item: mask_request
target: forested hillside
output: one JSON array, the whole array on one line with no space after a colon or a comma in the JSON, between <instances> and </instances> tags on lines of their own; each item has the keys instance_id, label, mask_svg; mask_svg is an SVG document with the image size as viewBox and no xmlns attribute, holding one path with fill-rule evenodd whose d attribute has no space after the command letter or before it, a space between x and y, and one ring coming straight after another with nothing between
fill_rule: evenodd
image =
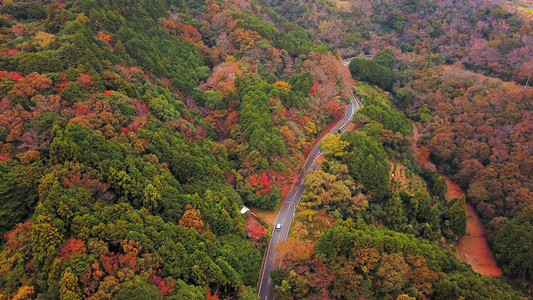
<instances>
[{"instance_id":1,"label":"forested hillside","mask_svg":"<svg viewBox=\"0 0 533 300\"><path fill-rule=\"evenodd\" d=\"M503 279L480 276L460 260L454 251L459 239L466 234L465 197L445 201L446 185L444 179L431 170L420 169L412 162L410 126L405 116L394 108L384 92L377 88L358 82L357 92L366 106L354 116L355 130L327 138L322 144L326 153L320 169L308 175L306 182L306 192L298 208L290 238L279 246L284 261L272 276L276 285L276 299L416 299L453 299L463 297L467 299L519 299L522 293L514 291Z\"/></svg>"},{"instance_id":2,"label":"forested hillside","mask_svg":"<svg viewBox=\"0 0 533 300\"><path fill-rule=\"evenodd\" d=\"M458 183L466 194L466 199L476 210L486 228L488 241L495 256L506 277L531 294L533 276L531 263L533 235L531 218L533 187L531 164L533 154L531 144L532 137L531 119L533 99L533 90L530 86L533 78L533 32L531 23L506 10L501 1L268 1L271 6L288 19L311 31L316 42L336 46L340 53L347 55L359 55L350 63L350 70L354 78L377 86L389 92L395 105L422 128L422 150L427 152L439 171ZM368 220L368 211L374 216L383 205L372 205L378 195L373 192L369 208L356 217L379 226L384 225L394 230L421 235L416 225L406 230L402 226L419 205L384 211L381 219ZM374 129L386 150L389 141L400 138L394 132L407 133L384 115L391 115L390 110L368 108L367 92L358 90L365 107L361 114L382 123L381 129ZM424 178L431 194L443 200L442 188L447 185L430 170L413 168L412 157L408 152L406 163L395 151L386 151L394 168L403 163ZM348 173L355 182L370 191L380 177L372 176L372 182L365 182L365 173L361 168L370 157L368 153L366 159L358 158L354 167L349 159L344 159ZM399 201L392 192L386 199L389 206L409 202L407 195L399 195ZM348 140L354 133L345 133L345 140L361 149L361 139ZM356 116L355 122L365 133L367 118ZM434 236L451 239L440 223L440 232ZM480 294L471 298L488 298L501 299L502 295L484 296ZM386 174L377 167L382 165L377 163L371 174ZM392 222L386 220L397 214L405 216ZM409 293L403 284L405 293L419 298L420 292ZM397 171L391 173L391 192L396 184L392 184ZM384 193L386 180L382 179L379 190ZM437 227L435 220L427 229L434 232ZM400 185L405 188L419 181L411 179L412 184ZM319 242L316 247L317 258L322 259L318 248ZM338 214L334 217L346 219L347 215ZM366 230L364 226L356 225L357 230ZM443 292L437 292L430 297L438 297ZM455 295L466 295L467 291L459 292ZM371 160L377 159L374 152ZM431 239L431 234L422 237ZM449 225L455 226L451 219Z\"/></svg>"},{"instance_id":3,"label":"forested hillside","mask_svg":"<svg viewBox=\"0 0 533 300\"><path fill-rule=\"evenodd\" d=\"M240 213L243 206L274 212L288 192L319 134L343 113L354 92L364 104L346 131L323 138L320 168L307 174L305 193L295 215L290 238L279 247L284 261L272 275L277 299L517 299L533 295L533 130L532 123L533 88L533 25L504 9L499 1L359 0L348 1L162 0L2 0L0 6L0 237L0 299L258 299L256 288L269 230L247 228L252 216ZM505 276L490 279L477 274L455 254L456 245L466 233L466 202L472 204L486 226L490 246ZM446 181L435 172L415 165L411 121L421 123L423 145L440 172L458 183L466 192L466 197L446 200ZM357 56L346 69L342 58Z\"/></svg>"},{"instance_id":4,"label":"forested hillside","mask_svg":"<svg viewBox=\"0 0 533 300\"><path fill-rule=\"evenodd\" d=\"M271 10L246 1L122 1L84 0L80 1L3 1L0 7L1 44L0 49L0 233L4 236L0 258L0 294L2 299L154 299L257 298L255 290L264 244L248 241L240 209L244 204L267 209L275 209L317 134L338 114L351 89L351 77L330 47L314 45L309 32L287 22Z\"/></svg>"},{"instance_id":5,"label":"forested hillside","mask_svg":"<svg viewBox=\"0 0 533 300\"><path fill-rule=\"evenodd\" d=\"M315 41L335 45L343 55L359 54L361 50L367 53L377 54L385 48L391 47L402 53L406 60L419 67L460 62L466 67L483 73L497 76L507 80L515 80L524 84L533 71L533 35L531 25L501 7L503 0L446 1L413 0L405 1L383 0L326 1L268 0L269 3L288 19L312 31Z\"/></svg>"}]
</instances>

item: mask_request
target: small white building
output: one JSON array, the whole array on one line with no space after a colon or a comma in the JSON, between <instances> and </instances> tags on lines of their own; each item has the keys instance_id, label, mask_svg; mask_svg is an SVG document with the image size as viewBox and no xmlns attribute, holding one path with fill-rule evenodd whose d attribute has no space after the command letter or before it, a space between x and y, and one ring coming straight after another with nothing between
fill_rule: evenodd
<instances>
[{"instance_id":1,"label":"small white building","mask_svg":"<svg viewBox=\"0 0 533 300\"><path fill-rule=\"evenodd\" d=\"M245 206L243 206L240 211L241 214L245 214L251 210Z\"/></svg>"}]
</instances>

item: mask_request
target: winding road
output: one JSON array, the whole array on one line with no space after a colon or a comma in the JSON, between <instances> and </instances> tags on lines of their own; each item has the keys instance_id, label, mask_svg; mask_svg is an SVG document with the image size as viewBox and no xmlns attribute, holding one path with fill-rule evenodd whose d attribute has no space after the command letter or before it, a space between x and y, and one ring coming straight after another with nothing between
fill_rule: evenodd
<instances>
[{"instance_id":1,"label":"winding road","mask_svg":"<svg viewBox=\"0 0 533 300\"><path fill-rule=\"evenodd\" d=\"M258 292L261 300L270 300L274 299L273 292L273 283L270 274L280 263L283 258L278 254L275 248L280 241L284 241L288 238L290 227L294 217L295 209L299 202L305 190L304 180L309 170L315 170L319 167L315 162L318 157L322 154L319 147L323 138L333 133L344 130L351 121L355 112L363 106L357 97L352 94L352 101L347 107L343 118L334 126L317 142L308 156L296 182L294 183L282 204L278 212L266 253L263 259L263 267L261 272ZM343 60L344 65L347 67L353 58ZM276 230L276 224L282 224L281 229Z\"/></svg>"},{"instance_id":2,"label":"winding road","mask_svg":"<svg viewBox=\"0 0 533 300\"><path fill-rule=\"evenodd\" d=\"M528 4L517 0L515 0L515 2L528 7L531 8L533 8L533 5Z\"/></svg>"}]
</instances>

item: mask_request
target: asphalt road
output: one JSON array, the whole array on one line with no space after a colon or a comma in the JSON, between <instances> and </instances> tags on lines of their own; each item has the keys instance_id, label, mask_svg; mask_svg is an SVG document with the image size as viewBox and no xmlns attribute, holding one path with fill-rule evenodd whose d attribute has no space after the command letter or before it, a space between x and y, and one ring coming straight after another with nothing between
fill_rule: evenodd
<instances>
[{"instance_id":1,"label":"asphalt road","mask_svg":"<svg viewBox=\"0 0 533 300\"><path fill-rule=\"evenodd\" d=\"M290 227L294 217L295 209L299 202L305 190L304 180L309 170L315 170L318 166L315 162L317 158L322 154L319 147L323 138L333 133L337 133L340 129L342 132L351 121L355 112L363 106L359 99L352 95L352 102L347 106L344 117L323 136L316 144L308 156L296 182L294 183L279 210L273 227L272 236L269 243L266 254L264 258L263 267L259 284L259 292L260 300L270 300L274 299L273 292L273 284L269 273L278 267L282 259L275 249L279 242L287 239ZM343 61L345 66L349 64L352 58L348 58ZM280 231L276 230L276 224L282 224Z\"/></svg>"}]
</instances>

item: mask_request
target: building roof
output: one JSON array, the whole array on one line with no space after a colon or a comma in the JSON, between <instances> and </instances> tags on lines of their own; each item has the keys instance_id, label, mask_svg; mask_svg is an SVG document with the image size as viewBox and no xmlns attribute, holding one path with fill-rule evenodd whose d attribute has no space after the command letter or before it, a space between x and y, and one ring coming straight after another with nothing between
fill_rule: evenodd
<instances>
[{"instance_id":1,"label":"building roof","mask_svg":"<svg viewBox=\"0 0 533 300\"><path fill-rule=\"evenodd\" d=\"M250 209L245 206L243 206L240 211L241 214L244 214L250 211Z\"/></svg>"}]
</instances>

